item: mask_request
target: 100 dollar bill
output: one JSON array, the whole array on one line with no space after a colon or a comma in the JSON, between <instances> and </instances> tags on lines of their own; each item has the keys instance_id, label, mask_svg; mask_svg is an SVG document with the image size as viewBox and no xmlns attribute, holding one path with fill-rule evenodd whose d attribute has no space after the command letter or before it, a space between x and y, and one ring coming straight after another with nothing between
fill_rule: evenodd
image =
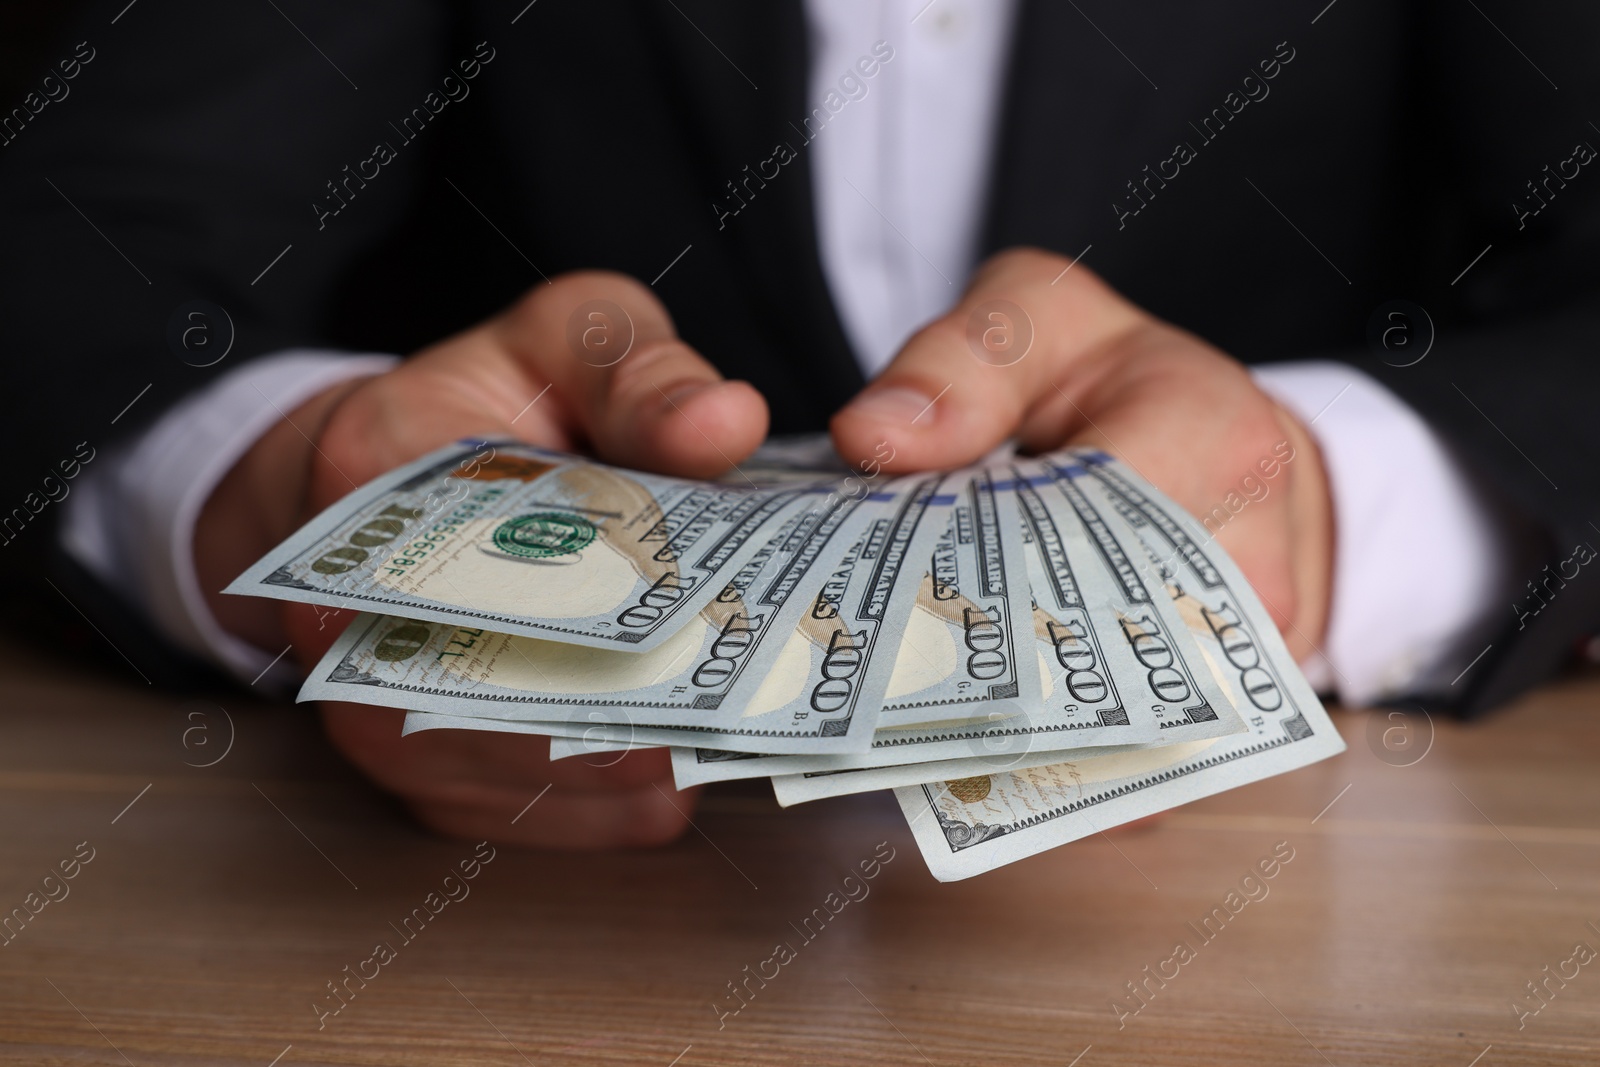
<instances>
[{"instance_id":1,"label":"100 dollar bill","mask_svg":"<svg viewBox=\"0 0 1600 1067\"><path fill-rule=\"evenodd\" d=\"M706 606L790 515L827 487L798 484L761 488L690 481L619 469L515 441L462 441L376 479L327 508L227 587L226 591L368 611L596 647L641 652L658 647Z\"/></svg>"},{"instance_id":2,"label":"100 dollar bill","mask_svg":"<svg viewBox=\"0 0 1600 1067\"><path fill-rule=\"evenodd\" d=\"M1234 734L1245 730L1232 698L1156 575L1138 569L1145 549L1124 530L1119 541L1098 509L1050 465L1021 462L1001 481L973 481L968 493L976 499L980 487L995 491L996 513L1017 545L1005 558L1014 565L1025 556L1028 584L1009 583L1018 601L1023 588L1031 589L1031 617L1013 609L1009 617L1028 620L1027 641L1010 640L999 647L1036 646L1044 690L1011 714L919 723L910 715L895 721L886 708L870 752L821 755L697 753L675 748L671 757L679 785L770 775L784 780L782 795L794 800L904 786L948 776L1027 768L1089 756L1099 746L1129 751ZM923 706L935 712L973 685L949 671L942 692L932 688ZM931 657L915 646L916 627L910 629L894 677L915 673Z\"/></svg>"},{"instance_id":3,"label":"100 dollar bill","mask_svg":"<svg viewBox=\"0 0 1600 1067\"><path fill-rule=\"evenodd\" d=\"M1050 476L1070 488L1078 506L1088 510L1136 572L1164 585L1191 635L1245 712L1246 732L1196 744L1175 762L1118 777L1092 779L1071 763L900 787L895 792L929 868L940 881L969 877L1104 829L1312 763L1344 750L1345 745L1283 643L1274 624L1235 564L1213 544L1196 519L1102 452L1081 451L1048 462Z\"/></svg>"},{"instance_id":4,"label":"100 dollar bill","mask_svg":"<svg viewBox=\"0 0 1600 1067\"><path fill-rule=\"evenodd\" d=\"M951 476L955 500L922 576L886 692L880 727L893 727L934 721L1015 715L1037 707L1042 699L1042 683L1026 603L1028 576L1013 495L997 491L992 474L977 469Z\"/></svg>"},{"instance_id":5,"label":"100 dollar bill","mask_svg":"<svg viewBox=\"0 0 1600 1067\"><path fill-rule=\"evenodd\" d=\"M871 717L851 721L828 717L796 718L780 707L759 706L731 695L766 646L788 636L775 621L789 597L810 598L827 574L822 569L883 512L897 508L901 498L892 489L855 499L832 495L812 509L790 518L710 604L656 648L642 653L624 653L446 624L372 615L363 616L345 632L315 668L300 694L301 699L355 700L404 708L417 713L408 730L442 725L427 716L444 714L458 720L503 720L517 725L514 732L572 735L601 723L633 741L838 752L866 747L873 731Z\"/></svg>"}]
</instances>

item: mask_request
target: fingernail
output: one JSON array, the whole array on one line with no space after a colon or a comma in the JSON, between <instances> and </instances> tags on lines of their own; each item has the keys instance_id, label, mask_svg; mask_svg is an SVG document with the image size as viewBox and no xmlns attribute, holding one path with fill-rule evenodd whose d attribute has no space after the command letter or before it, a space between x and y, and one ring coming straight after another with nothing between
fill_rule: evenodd
<instances>
[{"instance_id":1,"label":"fingernail","mask_svg":"<svg viewBox=\"0 0 1600 1067\"><path fill-rule=\"evenodd\" d=\"M927 423L934 399L917 389L901 386L887 386L868 390L851 402L848 409L856 414L884 424L907 425L914 423Z\"/></svg>"}]
</instances>

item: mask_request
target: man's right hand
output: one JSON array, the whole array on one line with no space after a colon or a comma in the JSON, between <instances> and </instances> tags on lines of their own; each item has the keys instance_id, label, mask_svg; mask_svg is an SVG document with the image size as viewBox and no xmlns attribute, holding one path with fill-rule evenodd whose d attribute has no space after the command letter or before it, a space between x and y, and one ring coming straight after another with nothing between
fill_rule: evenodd
<instances>
[{"instance_id":1,"label":"man's right hand","mask_svg":"<svg viewBox=\"0 0 1600 1067\"><path fill-rule=\"evenodd\" d=\"M350 615L219 594L220 589L312 515L370 479L461 437L511 437L562 450L589 453L622 466L696 478L711 478L752 453L765 437L769 415L763 398L748 383L724 381L712 366L677 337L670 316L648 288L623 275L581 271L539 286L498 316L422 351L387 373L331 389L299 406L243 456L209 498L197 524L194 549L198 573L212 610L225 629L269 651L291 641L304 665L316 663ZM588 766L579 758L551 764L546 738L442 729L400 738L401 712L352 704L324 704L324 726L335 745L380 785L398 794L424 823L447 834L516 844L595 848L665 842L683 831L694 798L673 793L665 751L633 752L609 766ZM529 817L511 821L547 783L552 788Z\"/></svg>"}]
</instances>

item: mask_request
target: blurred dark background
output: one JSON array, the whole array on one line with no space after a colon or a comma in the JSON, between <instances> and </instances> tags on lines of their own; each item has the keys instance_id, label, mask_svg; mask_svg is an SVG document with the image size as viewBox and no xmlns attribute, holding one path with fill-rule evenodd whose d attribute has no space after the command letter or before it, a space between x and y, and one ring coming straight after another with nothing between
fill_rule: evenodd
<instances>
[{"instance_id":1,"label":"blurred dark background","mask_svg":"<svg viewBox=\"0 0 1600 1067\"><path fill-rule=\"evenodd\" d=\"M46 4L33 0L0 0L0 100L11 101L26 94L25 86L34 80L35 72L53 57L52 47L66 33L66 25L81 6L80 0L55 0Z\"/></svg>"},{"instance_id":2,"label":"blurred dark background","mask_svg":"<svg viewBox=\"0 0 1600 1067\"><path fill-rule=\"evenodd\" d=\"M0 570L0 629L15 635L47 633L54 654L79 669L126 681L132 676L127 665L72 605L39 583L39 575L31 568L7 568ZM0 0L0 100L4 109L17 105L69 43L72 21L84 6L83 0L54 0L45 4L35 0ZM154 680L170 689L196 691L219 685L221 676L207 666L184 662L179 670L161 670ZM166 664L169 657L156 653L157 645L132 649L132 654L143 662Z\"/></svg>"}]
</instances>

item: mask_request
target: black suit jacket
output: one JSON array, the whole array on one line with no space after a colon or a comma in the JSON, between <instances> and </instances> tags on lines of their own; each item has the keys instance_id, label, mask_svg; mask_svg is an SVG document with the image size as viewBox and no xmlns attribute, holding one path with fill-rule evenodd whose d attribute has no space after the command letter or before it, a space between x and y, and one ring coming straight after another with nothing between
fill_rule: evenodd
<instances>
[{"instance_id":1,"label":"black suit jacket","mask_svg":"<svg viewBox=\"0 0 1600 1067\"><path fill-rule=\"evenodd\" d=\"M186 392L258 354L298 344L405 352L481 319L544 277L584 266L621 270L656 284L684 337L730 375L750 379L772 402L775 432L815 429L862 384L819 268L808 167L807 35L800 0L345 1L338 4L219 5L183 0L133 6L92 2L47 60L57 73L11 117L0 152L0 328L8 345L10 460L2 477L0 559L31 559L52 539L49 502L27 523L43 480L83 443L96 450L137 429ZM1600 75L1592 59L1600 18L1593 5L1429 2L1052 3L1021 0L983 233L986 250L1028 244L1077 255L1133 300L1247 361L1329 356L1361 365L1422 411L1508 504L1536 523L1552 563L1599 534L1600 471L1590 459L1600 328L1600 168L1576 161L1600 141ZM1600 628L1600 575L1579 574L1521 629L1508 602L1506 631L1459 685L1466 711L1497 703L1552 671L1580 635ZM228 357L206 369L170 342L175 312L196 298L224 307L236 333ZM1413 347L1375 353L1366 340L1376 311L1398 297L1426 310L1409 321ZM782 145L796 157L768 181L747 182ZM94 55L63 80L80 41Z\"/></svg>"}]
</instances>

